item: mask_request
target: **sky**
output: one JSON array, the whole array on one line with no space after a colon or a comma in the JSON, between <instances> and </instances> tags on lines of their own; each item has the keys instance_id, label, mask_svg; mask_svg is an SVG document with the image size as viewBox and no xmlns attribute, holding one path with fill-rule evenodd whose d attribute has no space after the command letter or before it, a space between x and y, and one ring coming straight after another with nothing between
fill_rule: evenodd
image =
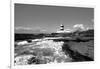
<instances>
[{"instance_id":1,"label":"sky","mask_svg":"<svg viewBox=\"0 0 100 69\"><path fill-rule=\"evenodd\" d=\"M67 29L74 30L74 26L76 25L80 25L80 24L84 26L84 28L93 28L94 22L94 10L93 8L77 7L61 6L40 5L28 4L15 4L14 13L14 21L15 33L33 33L46 32L50 33L51 32L57 32L55 31L59 30L59 26L62 24L64 25L64 29Z\"/></svg>"}]
</instances>

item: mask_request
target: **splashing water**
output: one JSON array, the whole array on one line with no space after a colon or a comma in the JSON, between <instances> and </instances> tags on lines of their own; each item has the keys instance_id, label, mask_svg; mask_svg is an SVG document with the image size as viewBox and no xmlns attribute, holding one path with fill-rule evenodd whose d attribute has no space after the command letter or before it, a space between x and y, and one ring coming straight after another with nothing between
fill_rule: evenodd
<instances>
[{"instance_id":1,"label":"splashing water","mask_svg":"<svg viewBox=\"0 0 100 69\"><path fill-rule=\"evenodd\" d=\"M55 63L63 63L69 60L70 61L69 57L70 59L70 57L63 52L62 47L64 43L63 41L57 42L56 42L52 40L40 40L42 41L37 41L35 44L34 41L30 44L28 45L29 44L21 46L17 46L16 50L17 49L16 51L15 49L15 53L18 55L15 57L15 65L20 65L35 64L40 64Z\"/></svg>"}]
</instances>

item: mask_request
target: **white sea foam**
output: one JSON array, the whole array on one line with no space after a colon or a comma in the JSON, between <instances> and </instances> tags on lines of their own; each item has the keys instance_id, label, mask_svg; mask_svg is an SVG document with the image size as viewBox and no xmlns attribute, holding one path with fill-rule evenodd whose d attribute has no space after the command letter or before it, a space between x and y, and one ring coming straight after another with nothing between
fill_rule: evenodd
<instances>
[{"instance_id":1,"label":"white sea foam","mask_svg":"<svg viewBox=\"0 0 100 69\"><path fill-rule=\"evenodd\" d=\"M27 41L20 41L22 42L18 42L17 45L24 45L28 43Z\"/></svg>"},{"instance_id":2,"label":"white sea foam","mask_svg":"<svg viewBox=\"0 0 100 69\"><path fill-rule=\"evenodd\" d=\"M31 51L36 54L38 55L36 57L41 60L46 62L47 63L56 63L60 62L61 63L65 62L66 59L69 58L67 55L66 56L62 49L62 47L64 43L63 41L56 42L52 40L44 39L46 40L41 39L37 39L36 41L36 39L32 42L38 41L36 43L30 46L26 45L28 46L25 48L29 48L25 50L27 50ZM16 62L16 65L20 65L23 64L23 65L27 64L27 59L29 59L29 55L25 55L23 56L19 56L15 58ZM47 56L43 56L46 54L47 52ZM22 59L22 61L18 61L21 59Z\"/></svg>"}]
</instances>

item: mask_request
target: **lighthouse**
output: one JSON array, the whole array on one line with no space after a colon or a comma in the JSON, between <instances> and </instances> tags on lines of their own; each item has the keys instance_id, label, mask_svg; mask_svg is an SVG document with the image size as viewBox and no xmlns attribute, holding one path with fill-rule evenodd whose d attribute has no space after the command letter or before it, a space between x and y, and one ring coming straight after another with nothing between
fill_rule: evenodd
<instances>
[{"instance_id":1,"label":"lighthouse","mask_svg":"<svg viewBox=\"0 0 100 69\"><path fill-rule=\"evenodd\" d=\"M64 27L64 25L62 23L59 27L59 31L58 29L57 33L64 33L65 32Z\"/></svg>"},{"instance_id":2,"label":"lighthouse","mask_svg":"<svg viewBox=\"0 0 100 69\"><path fill-rule=\"evenodd\" d=\"M58 29L56 33L68 33L73 32L69 29L66 29L65 31L64 26L62 23L59 28L59 31Z\"/></svg>"},{"instance_id":3,"label":"lighthouse","mask_svg":"<svg viewBox=\"0 0 100 69\"><path fill-rule=\"evenodd\" d=\"M62 23L60 26L60 31L64 31L64 25Z\"/></svg>"}]
</instances>

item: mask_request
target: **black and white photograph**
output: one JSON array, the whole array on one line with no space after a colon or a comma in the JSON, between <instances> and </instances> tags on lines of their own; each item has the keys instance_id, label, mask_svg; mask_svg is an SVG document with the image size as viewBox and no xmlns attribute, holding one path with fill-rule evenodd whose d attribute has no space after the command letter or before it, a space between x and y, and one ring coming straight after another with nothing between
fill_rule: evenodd
<instances>
[{"instance_id":1,"label":"black and white photograph","mask_svg":"<svg viewBox=\"0 0 100 69\"><path fill-rule=\"evenodd\" d=\"M83 7L65 6L47 5L31 4L15 3L14 6L14 56L14 61L13 61L15 66L22 65L30 65L55 64L64 63L85 62L89 62L94 61L94 8L87 7Z\"/></svg>"}]
</instances>

